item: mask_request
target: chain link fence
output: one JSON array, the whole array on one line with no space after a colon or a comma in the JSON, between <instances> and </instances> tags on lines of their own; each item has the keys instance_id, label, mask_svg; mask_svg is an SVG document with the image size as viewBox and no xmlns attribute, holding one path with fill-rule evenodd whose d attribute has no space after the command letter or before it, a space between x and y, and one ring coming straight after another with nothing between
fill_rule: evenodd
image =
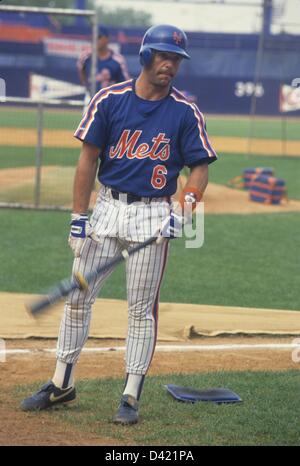
<instances>
[{"instance_id":1,"label":"chain link fence","mask_svg":"<svg viewBox=\"0 0 300 466\"><path fill-rule=\"evenodd\" d=\"M0 76L0 207L64 209L70 209L72 200L72 187L75 169L80 151L80 143L74 138L73 134L81 119L84 106L85 89L81 84L68 81L68 67L75 67L79 54L92 49L91 88L95 90L97 52L96 47L98 32L96 12L91 10L78 10L50 8L0 6L0 10L10 14L20 13L28 15L42 15L46 17L59 15L86 18L90 34L85 41L64 34L61 38L53 37L42 38L42 50L39 59L54 60L61 79L39 73L36 61L33 61L30 73L27 97L16 97L10 90L14 88ZM11 80L17 82L19 73L22 73L21 61L27 57L16 55L15 75L11 75Z\"/></svg>"}]
</instances>

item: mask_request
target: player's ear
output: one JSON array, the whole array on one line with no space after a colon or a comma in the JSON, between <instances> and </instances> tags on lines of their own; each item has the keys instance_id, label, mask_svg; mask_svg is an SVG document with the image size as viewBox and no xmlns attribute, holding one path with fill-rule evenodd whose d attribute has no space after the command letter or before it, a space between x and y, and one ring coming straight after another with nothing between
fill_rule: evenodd
<instances>
[{"instance_id":1,"label":"player's ear","mask_svg":"<svg viewBox=\"0 0 300 466\"><path fill-rule=\"evenodd\" d=\"M147 47L143 47L140 53L140 64L145 67L150 66L151 63L153 58L153 53L151 49Z\"/></svg>"}]
</instances>

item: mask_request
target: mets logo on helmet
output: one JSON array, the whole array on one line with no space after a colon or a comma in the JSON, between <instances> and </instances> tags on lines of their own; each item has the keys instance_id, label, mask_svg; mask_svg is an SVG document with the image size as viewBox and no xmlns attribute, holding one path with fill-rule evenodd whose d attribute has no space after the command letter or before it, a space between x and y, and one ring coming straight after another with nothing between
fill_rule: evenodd
<instances>
[{"instance_id":1,"label":"mets logo on helmet","mask_svg":"<svg viewBox=\"0 0 300 466\"><path fill-rule=\"evenodd\" d=\"M173 33L173 38L174 42L178 45L182 42L183 38L182 34L175 31Z\"/></svg>"}]
</instances>

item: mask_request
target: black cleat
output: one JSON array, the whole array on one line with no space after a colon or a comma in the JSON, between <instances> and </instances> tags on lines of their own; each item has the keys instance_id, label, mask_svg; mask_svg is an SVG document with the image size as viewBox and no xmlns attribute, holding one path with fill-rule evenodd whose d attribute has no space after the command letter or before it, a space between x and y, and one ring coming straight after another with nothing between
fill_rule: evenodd
<instances>
[{"instance_id":1,"label":"black cleat","mask_svg":"<svg viewBox=\"0 0 300 466\"><path fill-rule=\"evenodd\" d=\"M27 398L23 400L20 406L23 411L42 410L50 408L58 404L62 404L70 402L76 399L76 392L75 387L70 387L66 389L61 389L55 386L51 380L42 386L40 390L35 393Z\"/></svg>"},{"instance_id":2,"label":"black cleat","mask_svg":"<svg viewBox=\"0 0 300 466\"><path fill-rule=\"evenodd\" d=\"M120 405L116 414L114 418L114 424L128 425L135 424L138 422L138 402L135 398L130 395L123 395L121 399Z\"/></svg>"}]
</instances>

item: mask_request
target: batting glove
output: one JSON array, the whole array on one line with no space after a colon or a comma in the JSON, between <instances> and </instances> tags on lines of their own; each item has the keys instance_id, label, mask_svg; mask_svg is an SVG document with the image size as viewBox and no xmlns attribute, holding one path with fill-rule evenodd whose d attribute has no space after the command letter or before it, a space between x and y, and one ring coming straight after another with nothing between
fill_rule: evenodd
<instances>
[{"instance_id":1,"label":"batting glove","mask_svg":"<svg viewBox=\"0 0 300 466\"><path fill-rule=\"evenodd\" d=\"M172 239L183 236L182 235L182 230L183 226L185 223L185 218L181 215L172 211L171 212L169 216L168 216L162 224L158 237L156 241L157 244L161 244L163 242L168 239Z\"/></svg>"},{"instance_id":2,"label":"batting glove","mask_svg":"<svg viewBox=\"0 0 300 466\"><path fill-rule=\"evenodd\" d=\"M79 257L81 253L84 243L87 237L92 239L97 242L100 242L100 238L94 231L92 226L89 221L88 216L84 214L80 214L72 213L71 216L71 224L70 222L71 228L70 233L68 241L69 245L73 251L75 257Z\"/></svg>"}]
</instances>

